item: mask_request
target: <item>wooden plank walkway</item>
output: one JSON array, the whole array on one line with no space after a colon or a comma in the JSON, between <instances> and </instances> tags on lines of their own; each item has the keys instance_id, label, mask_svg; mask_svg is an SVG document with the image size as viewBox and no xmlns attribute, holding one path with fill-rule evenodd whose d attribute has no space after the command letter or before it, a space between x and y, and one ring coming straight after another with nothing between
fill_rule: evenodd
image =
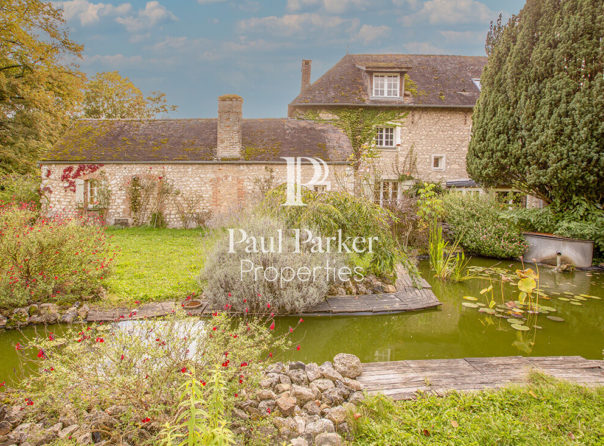
<instances>
[{"instance_id":1,"label":"wooden plank walkway","mask_svg":"<svg viewBox=\"0 0 604 446\"><path fill-rule=\"evenodd\" d=\"M549 375L589 386L604 385L604 360L588 360L580 356L564 356L530 357L514 356L510 357L493 357L433 360L412 360L385 362L363 363L363 373L357 378L369 394L382 393L396 400L414 399L418 391L441 396L453 390L460 391L473 391L501 387L509 384L526 382L527 373L532 369L539 370Z\"/></svg>"},{"instance_id":2,"label":"wooden plank walkway","mask_svg":"<svg viewBox=\"0 0 604 446\"><path fill-rule=\"evenodd\" d=\"M330 296L324 301L302 313L301 316L364 315L383 314L388 314L433 308L442 305L434 294L429 283L422 278L418 278L422 288L416 288L407 271L400 264L397 268L397 280L395 284L396 292L388 293L352 296ZM131 309L126 308L106 309L94 307L90 309L87 318L87 322L106 322L124 319L141 319L168 315L174 310L180 307L180 302L169 301L145 304L139 307L134 315ZM213 312L221 309L211 307L207 302L199 308L187 311L193 315L208 315Z\"/></svg>"}]
</instances>

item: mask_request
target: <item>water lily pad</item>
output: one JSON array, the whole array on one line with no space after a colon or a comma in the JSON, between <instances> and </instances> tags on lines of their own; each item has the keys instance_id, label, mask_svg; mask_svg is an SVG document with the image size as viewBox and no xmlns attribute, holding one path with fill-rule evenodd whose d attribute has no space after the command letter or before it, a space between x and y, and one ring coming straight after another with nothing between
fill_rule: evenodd
<instances>
[{"instance_id":1,"label":"water lily pad","mask_svg":"<svg viewBox=\"0 0 604 446\"><path fill-rule=\"evenodd\" d=\"M478 311L481 313L485 313L487 314L494 315L496 314L495 310L494 310L490 308L480 308Z\"/></svg>"},{"instance_id":2,"label":"water lily pad","mask_svg":"<svg viewBox=\"0 0 604 446\"><path fill-rule=\"evenodd\" d=\"M477 301L477 298L473 296L463 296L463 299L471 301Z\"/></svg>"},{"instance_id":3,"label":"water lily pad","mask_svg":"<svg viewBox=\"0 0 604 446\"><path fill-rule=\"evenodd\" d=\"M516 330L523 331L528 331L529 329L530 328L525 325L517 324L511 324L510 326Z\"/></svg>"},{"instance_id":4,"label":"water lily pad","mask_svg":"<svg viewBox=\"0 0 604 446\"><path fill-rule=\"evenodd\" d=\"M571 296L575 295L571 292L565 291L564 290L563 294Z\"/></svg>"},{"instance_id":5,"label":"water lily pad","mask_svg":"<svg viewBox=\"0 0 604 446\"><path fill-rule=\"evenodd\" d=\"M571 301L570 304L573 305L577 306L581 306L584 305L580 302L575 301Z\"/></svg>"},{"instance_id":6,"label":"water lily pad","mask_svg":"<svg viewBox=\"0 0 604 446\"><path fill-rule=\"evenodd\" d=\"M533 328L540 329L542 329L542 327L538 325L533 325Z\"/></svg>"},{"instance_id":7,"label":"water lily pad","mask_svg":"<svg viewBox=\"0 0 604 446\"><path fill-rule=\"evenodd\" d=\"M562 318L561 317L548 315L547 318L548 319L557 322L563 322L566 321Z\"/></svg>"},{"instance_id":8,"label":"water lily pad","mask_svg":"<svg viewBox=\"0 0 604 446\"><path fill-rule=\"evenodd\" d=\"M559 297L558 300L565 301L567 302L571 300L570 299L565 297Z\"/></svg>"},{"instance_id":9,"label":"water lily pad","mask_svg":"<svg viewBox=\"0 0 604 446\"><path fill-rule=\"evenodd\" d=\"M478 308L478 305L476 303L468 302L462 302L462 306L470 308Z\"/></svg>"},{"instance_id":10,"label":"water lily pad","mask_svg":"<svg viewBox=\"0 0 604 446\"><path fill-rule=\"evenodd\" d=\"M476 302L476 306L477 305L480 307L484 307L487 305L481 302Z\"/></svg>"},{"instance_id":11,"label":"water lily pad","mask_svg":"<svg viewBox=\"0 0 604 446\"><path fill-rule=\"evenodd\" d=\"M574 300L584 301L588 300L586 298L579 295L574 296Z\"/></svg>"},{"instance_id":12,"label":"water lily pad","mask_svg":"<svg viewBox=\"0 0 604 446\"><path fill-rule=\"evenodd\" d=\"M511 324L522 324L525 322L521 319L515 318L508 318L507 321L508 322Z\"/></svg>"}]
</instances>

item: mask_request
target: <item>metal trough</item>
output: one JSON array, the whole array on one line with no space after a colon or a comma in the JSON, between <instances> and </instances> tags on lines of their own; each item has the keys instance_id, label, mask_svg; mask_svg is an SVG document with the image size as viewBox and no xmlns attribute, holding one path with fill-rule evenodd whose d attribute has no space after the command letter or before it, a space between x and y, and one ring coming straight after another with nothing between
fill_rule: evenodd
<instances>
[{"instance_id":1,"label":"metal trough","mask_svg":"<svg viewBox=\"0 0 604 446\"><path fill-rule=\"evenodd\" d=\"M570 264L580 268L587 268L592 265L593 255L593 241L576 239L549 234L526 232L524 236L529 246L524 258L530 262L544 263L553 265L566 264Z\"/></svg>"}]
</instances>

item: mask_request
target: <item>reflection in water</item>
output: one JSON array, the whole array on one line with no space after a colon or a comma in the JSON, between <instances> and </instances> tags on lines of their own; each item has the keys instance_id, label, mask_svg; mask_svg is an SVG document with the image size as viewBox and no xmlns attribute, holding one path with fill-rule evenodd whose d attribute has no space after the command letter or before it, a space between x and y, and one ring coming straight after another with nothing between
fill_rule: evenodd
<instances>
[{"instance_id":1,"label":"reflection in water","mask_svg":"<svg viewBox=\"0 0 604 446\"><path fill-rule=\"evenodd\" d=\"M492 283L487 279L474 279L459 283L441 282L432 278L425 262L420 265L422 275L431 283L434 292L443 305L437 309L392 315L343 317L308 317L293 334L294 345L301 344L301 350L289 353L288 358L321 363L332 359L335 354L342 352L354 353L366 362L399 360L521 355L543 356L552 355L580 355L590 359L601 359L604 346L604 275L600 273L573 272L556 274L548 268L540 268L540 288L553 298L545 303L557 309L556 315L562 316L566 322L554 322L540 315L533 324L541 327L522 332L512 329L506 320L478 312L474 309L461 306L462 296L480 297L480 290ZM0 381L11 381L12 372L18 366L14 346L24 337L17 331L0 332ZM600 296L602 300L587 299L579 306L557 299L562 292ZM503 291L505 300L516 300L517 289L508 284L501 286L498 281L493 281L496 299ZM507 267L512 272L521 264L473 258L471 265ZM298 318L279 318L276 323L276 334L286 333L289 326L295 326ZM37 328L29 327L23 330L27 336L32 336ZM54 325L50 330L59 333L65 328ZM130 324L122 322L124 327L132 328Z\"/></svg>"}]
</instances>

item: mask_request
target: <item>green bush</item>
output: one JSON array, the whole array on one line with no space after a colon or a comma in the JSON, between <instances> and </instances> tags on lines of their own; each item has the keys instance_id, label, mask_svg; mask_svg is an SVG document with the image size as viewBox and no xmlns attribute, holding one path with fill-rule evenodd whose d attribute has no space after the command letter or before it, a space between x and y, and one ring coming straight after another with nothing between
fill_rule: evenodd
<instances>
[{"instance_id":1,"label":"green bush","mask_svg":"<svg viewBox=\"0 0 604 446\"><path fill-rule=\"evenodd\" d=\"M395 267L398 262L404 263L409 269L413 270L404 251L399 246L391 231L391 225L398 220L393 213L361 197L357 197L345 192L323 192L319 193L304 189L302 199L306 206L281 206L285 201L286 193L283 185L268 192L260 208L268 213L285 219L287 227L292 228L307 227L315 229L325 236L332 236L340 229L344 237L379 237L371 253L366 253L362 256L370 256L371 273L379 277L392 277L395 273Z\"/></svg>"},{"instance_id":2,"label":"green bush","mask_svg":"<svg viewBox=\"0 0 604 446\"><path fill-rule=\"evenodd\" d=\"M518 258L526 251L527 245L519 227L502 217L505 206L498 202L494 196L489 194L475 196L451 193L444 196L445 220L449 225L454 237L459 240L462 247L471 253L488 257L501 258Z\"/></svg>"},{"instance_id":3,"label":"green bush","mask_svg":"<svg viewBox=\"0 0 604 446\"><path fill-rule=\"evenodd\" d=\"M0 307L9 308L26 305L35 302L50 302L69 303L96 295L100 290L101 282L110 272L114 254L109 252L107 239L102 228L86 218L70 218L57 215L50 218L39 217L33 204L10 203L0 203Z\"/></svg>"},{"instance_id":4,"label":"green bush","mask_svg":"<svg viewBox=\"0 0 604 446\"><path fill-rule=\"evenodd\" d=\"M268 359L291 347L290 335L274 336L269 326L272 321L247 318L230 318L223 314L218 314L206 321L184 317L184 311L179 311L164 320L142 320L110 325L95 325L71 329L60 335L48 335L22 341L18 352L30 374L17 387L20 404L25 396L32 404L23 406L27 416L33 419L44 419L50 426L62 419L69 419L81 426L81 431L96 432L109 444L132 444L141 445L176 444L188 438L196 440L188 444L226 444L220 441L234 438L235 422L245 425L245 421L230 416L236 404L254 396ZM199 443L200 438L213 438L215 443ZM248 428L239 430L251 435L256 433ZM241 435L235 444L247 443Z\"/></svg>"},{"instance_id":5,"label":"green bush","mask_svg":"<svg viewBox=\"0 0 604 446\"><path fill-rule=\"evenodd\" d=\"M224 230L213 246L205 265L201 278L207 282L203 294L214 304L222 308L226 305L230 305L234 311L245 313L264 313L273 311L280 314L297 313L320 302L327 295L330 284L339 282L336 277L326 275L326 265L337 270L346 266L343 257L332 253L313 253L303 247L297 254L292 233L280 220L267 216L259 216L242 221L232 230L234 240L238 242L242 230L250 237L256 237L260 249L261 238L265 239L276 238L279 230L283 235L282 252L246 252L246 244L235 244L230 253L229 232ZM312 272L308 276L297 274L303 267ZM312 274L317 267L318 274ZM273 246L277 251L277 241Z\"/></svg>"},{"instance_id":6,"label":"green bush","mask_svg":"<svg viewBox=\"0 0 604 446\"><path fill-rule=\"evenodd\" d=\"M30 203L35 203L39 206L40 198L40 179L39 175L32 175L7 174L0 176L0 201L9 202L9 201Z\"/></svg>"}]
</instances>

